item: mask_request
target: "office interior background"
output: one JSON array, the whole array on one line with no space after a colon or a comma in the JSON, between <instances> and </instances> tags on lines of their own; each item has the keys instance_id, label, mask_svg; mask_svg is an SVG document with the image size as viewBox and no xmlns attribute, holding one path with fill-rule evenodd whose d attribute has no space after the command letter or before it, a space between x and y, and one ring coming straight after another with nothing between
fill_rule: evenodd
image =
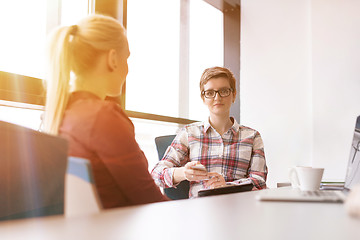
<instances>
[{"instance_id":1,"label":"office interior background","mask_svg":"<svg viewBox=\"0 0 360 240\"><path fill-rule=\"evenodd\" d=\"M201 73L205 68L217 65L225 65L233 71L238 81L239 94L231 113L242 124L258 130L263 137L267 162L269 168L268 187L275 187L277 182L288 182L288 168L297 165L307 165L325 168L323 180L341 181L345 178L346 165L349 157L355 120L360 113L360 14L360 1L355 0L140 0L5 0L0 2L0 28L2 32L0 43L0 120L8 121L39 130L44 100L41 84L45 76L44 53L47 33L59 24L72 25L87 14L94 12L103 12L114 16L126 26L131 54L129 61L129 73L122 97L114 100L121 104L134 122L136 137L149 162L149 170L158 160L154 140L156 136L176 133L177 129L185 124L206 119L207 111L200 97L198 84Z\"/></svg>"}]
</instances>

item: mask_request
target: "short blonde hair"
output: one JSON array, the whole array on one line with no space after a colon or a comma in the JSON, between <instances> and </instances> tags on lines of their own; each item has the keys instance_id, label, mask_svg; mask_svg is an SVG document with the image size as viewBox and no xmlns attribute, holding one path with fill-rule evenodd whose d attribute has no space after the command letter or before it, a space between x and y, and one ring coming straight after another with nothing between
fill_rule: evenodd
<instances>
[{"instance_id":1,"label":"short blonde hair","mask_svg":"<svg viewBox=\"0 0 360 240\"><path fill-rule=\"evenodd\" d=\"M48 59L48 74L46 84L47 91L44 117L43 122L43 130L48 133L57 135L67 103L70 92L70 73L72 72L76 75L80 75L93 67L98 57L102 54L112 49L121 50L127 45L127 40L125 30L119 21L111 17L98 14L94 14L86 17L80 21L77 25L69 26L62 26L57 28L51 33L47 47Z\"/></svg>"},{"instance_id":2,"label":"short blonde hair","mask_svg":"<svg viewBox=\"0 0 360 240\"><path fill-rule=\"evenodd\" d=\"M235 97L237 92L236 85L236 80L232 72L228 69L224 67L220 67L216 66L217 67L213 67L205 69L200 79L200 90L201 98L204 99L203 93L204 89L204 85L211 79L215 78L224 77L227 79L228 79L230 87L231 88L234 95Z\"/></svg>"}]
</instances>

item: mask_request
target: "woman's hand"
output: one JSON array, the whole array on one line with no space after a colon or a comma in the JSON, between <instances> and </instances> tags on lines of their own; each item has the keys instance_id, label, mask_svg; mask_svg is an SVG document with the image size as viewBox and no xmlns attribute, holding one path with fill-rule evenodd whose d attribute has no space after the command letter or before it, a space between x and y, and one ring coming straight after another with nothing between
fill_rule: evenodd
<instances>
[{"instance_id":1,"label":"woman's hand","mask_svg":"<svg viewBox=\"0 0 360 240\"><path fill-rule=\"evenodd\" d=\"M189 162L184 166L183 175L184 178L189 181L198 181L205 180L209 179L208 172L206 171L192 168L193 166L201 164L199 163L201 162L192 161L194 162Z\"/></svg>"},{"instance_id":2,"label":"woman's hand","mask_svg":"<svg viewBox=\"0 0 360 240\"><path fill-rule=\"evenodd\" d=\"M208 175L211 178L205 183L205 187L211 189L225 186L226 184L224 177L220 174L216 172L209 172Z\"/></svg>"}]
</instances>

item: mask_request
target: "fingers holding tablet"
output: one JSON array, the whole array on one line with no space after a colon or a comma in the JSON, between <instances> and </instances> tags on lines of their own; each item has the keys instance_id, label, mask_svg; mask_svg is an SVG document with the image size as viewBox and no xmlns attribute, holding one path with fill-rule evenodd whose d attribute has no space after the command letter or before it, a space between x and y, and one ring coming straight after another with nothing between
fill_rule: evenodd
<instances>
[{"instance_id":1,"label":"fingers holding tablet","mask_svg":"<svg viewBox=\"0 0 360 240\"><path fill-rule=\"evenodd\" d=\"M210 178L205 184L206 188L210 188L211 189L225 186L226 184L226 182L224 178L221 174L214 172L213 172L208 173L208 174Z\"/></svg>"}]
</instances>

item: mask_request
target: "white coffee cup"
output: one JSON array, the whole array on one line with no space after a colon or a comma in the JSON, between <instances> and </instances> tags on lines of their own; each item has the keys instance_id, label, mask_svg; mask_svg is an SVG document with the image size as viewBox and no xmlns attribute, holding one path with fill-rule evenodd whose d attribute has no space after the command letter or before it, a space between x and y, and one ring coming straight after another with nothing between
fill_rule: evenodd
<instances>
[{"instance_id":1,"label":"white coffee cup","mask_svg":"<svg viewBox=\"0 0 360 240\"><path fill-rule=\"evenodd\" d=\"M305 191L314 191L319 190L324 170L324 168L316 168L300 166L296 166L296 167L290 169L289 174L290 181L293 188L300 188L300 190Z\"/></svg>"}]
</instances>

